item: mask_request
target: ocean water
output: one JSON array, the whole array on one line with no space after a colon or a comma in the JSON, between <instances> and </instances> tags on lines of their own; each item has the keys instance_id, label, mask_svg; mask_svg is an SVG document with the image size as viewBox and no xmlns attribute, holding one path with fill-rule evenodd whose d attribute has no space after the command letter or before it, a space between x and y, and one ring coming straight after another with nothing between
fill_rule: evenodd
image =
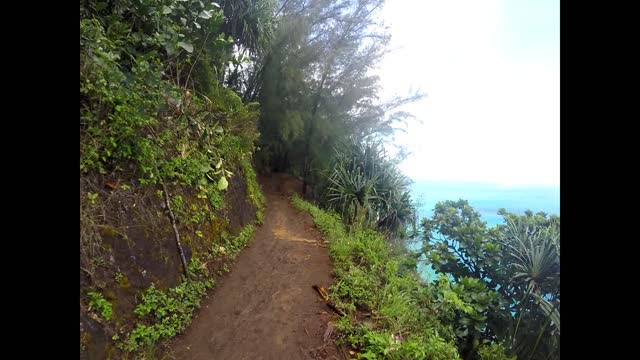
<instances>
[{"instance_id":1,"label":"ocean water","mask_svg":"<svg viewBox=\"0 0 640 360\"><path fill-rule=\"evenodd\" d=\"M530 186L507 186L498 184L463 182L453 182L414 180L411 189L413 199L417 204L418 218L431 217L436 203L440 201L461 199L468 200L470 205L481 214L481 219L486 222L489 228L503 223L503 219L498 213L499 208L504 208L509 212L522 214L528 209L535 213L541 211L551 214L560 215L560 187ZM424 278L431 281L435 278L435 271L429 266L420 264L419 271ZM419 248L422 244L412 244L409 248Z\"/></svg>"}]
</instances>

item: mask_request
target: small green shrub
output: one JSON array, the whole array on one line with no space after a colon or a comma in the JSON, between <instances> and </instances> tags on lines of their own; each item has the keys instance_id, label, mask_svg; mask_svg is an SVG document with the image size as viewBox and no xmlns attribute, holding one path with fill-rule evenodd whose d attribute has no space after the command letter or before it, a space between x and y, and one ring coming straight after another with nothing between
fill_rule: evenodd
<instances>
[{"instance_id":1,"label":"small green shrub","mask_svg":"<svg viewBox=\"0 0 640 360\"><path fill-rule=\"evenodd\" d=\"M249 224L244 226L238 235L232 238L223 237L223 244L224 254L234 259L237 255L246 245L251 239L255 228ZM216 251L214 248L214 252Z\"/></svg>"},{"instance_id":2,"label":"small green shrub","mask_svg":"<svg viewBox=\"0 0 640 360\"><path fill-rule=\"evenodd\" d=\"M247 194L250 201L256 209L256 217L258 224L262 224L263 220L263 210L266 203L266 200L257 181L257 177L255 171L248 158L244 157L240 162L246 180L247 190Z\"/></svg>"},{"instance_id":3,"label":"small green shrub","mask_svg":"<svg viewBox=\"0 0 640 360\"><path fill-rule=\"evenodd\" d=\"M123 342L119 344L120 348L126 351L133 352L152 345L162 338L168 338L182 332L191 322L193 311L200 306L200 302L207 289L213 288L214 280L206 278L203 263L196 258L192 258L188 268L194 279L188 283L184 278L179 285L166 291L161 291L152 284L142 295L142 302L137 305L134 311L139 321Z\"/></svg>"},{"instance_id":4,"label":"small green shrub","mask_svg":"<svg viewBox=\"0 0 640 360\"><path fill-rule=\"evenodd\" d=\"M493 343L489 345L481 345L478 351L479 359L482 360L516 360L517 357L515 355L511 357L507 356L504 348L502 344Z\"/></svg>"},{"instance_id":5,"label":"small green shrub","mask_svg":"<svg viewBox=\"0 0 640 360\"><path fill-rule=\"evenodd\" d=\"M89 306L90 304L90 309L94 309L98 311L102 316L105 320L109 321L113 315L113 311L112 304L103 297L103 295L97 292L89 292L90 299Z\"/></svg>"}]
</instances>

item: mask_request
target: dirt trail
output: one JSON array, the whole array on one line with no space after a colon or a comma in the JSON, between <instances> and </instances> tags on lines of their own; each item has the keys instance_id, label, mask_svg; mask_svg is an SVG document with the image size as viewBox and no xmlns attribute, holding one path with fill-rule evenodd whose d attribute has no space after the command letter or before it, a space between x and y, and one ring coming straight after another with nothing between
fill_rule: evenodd
<instances>
[{"instance_id":1,"label":"dirt trail","mask_svg":"<svg viewBox=\"0 0 640 360\"><path fill-rule=\"evenodd\" d=\"M267 199L263 225L256 228L253 239L238 257L229 274L222 278L202 306L189 328L170 345L166 358L202 360L251 359L341 359L332 339L324 341L329 321L335 317L312 288L314 284L327 288L332 281L330 260L319 233L313 226L313 222L309 215L291 207L288 194L299 189L299 182L279 173L260 180Z\"/></svg>"}]
</instances>

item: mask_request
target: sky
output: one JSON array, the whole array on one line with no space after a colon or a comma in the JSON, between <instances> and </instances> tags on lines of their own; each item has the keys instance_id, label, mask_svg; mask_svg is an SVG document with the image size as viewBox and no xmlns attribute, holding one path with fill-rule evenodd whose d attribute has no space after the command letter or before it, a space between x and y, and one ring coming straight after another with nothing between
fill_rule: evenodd
<instances>
[{"instance_id":1,"label":"sky","mask_svg":"<svg viewBox=\"0 0 640 360\"><path fill-rule=\"evenodd\" d=\"M392 36L391 47L395 50L384 58L379 68L384 97L420 89L427 97L404 108L417 118L407 125L407 134L396 133L396 143L403 144L413 154L400 165L404 173L414 179L497 183L507 185L536 185L559 186L560 177L559 0L388 0L381 14Z\"/></svg>"}]
</instances>

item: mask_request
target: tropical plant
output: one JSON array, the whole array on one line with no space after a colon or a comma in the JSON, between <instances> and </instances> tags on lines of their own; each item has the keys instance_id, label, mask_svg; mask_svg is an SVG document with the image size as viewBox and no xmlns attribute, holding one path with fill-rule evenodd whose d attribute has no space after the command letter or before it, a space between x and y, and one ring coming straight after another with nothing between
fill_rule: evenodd
<instances>
[{"instance_id":1,"label":"tropical plant","mask_svg":"<svg viewBox=\"0 0 640 360\"><path fill-rule=\"evenodd\" d=\"M356 223L372 227L396 236L403 228L414 222L415 209L411 201L408 188L410 181L402 174L388 157L380 141L361 142L353 138L336 148L333 164L333 170L328 177L328 183L325 195L327 205L339 212L348 224Z\"/></svg>"},{"instance_id":2,"label":"tropical plant","mask_svg":"<svg viewBox=\"0 0 640 360\"><path fill-rule=\"evenodd\" d=\"M559 223L555 221L551 221L544 225L537 223L532 223L524 218L507 217L501 244L507 252L510 270L512 275L510 283L525 289L523 297L516 305L518 317L508 333L507 342L521 358L535 358L534 354L541 352L553 356L559 356L560 316L560 261L559 244L560 240ZM525 326L524 335L520 326L523 319L527 319L537 327Z\"/></svg>"},{"instance_id":3,"label":"tropical plant","mask_svg":"<svg viewBox=\"0 0 640 360\"><path fill-rule=\"evenodd\" d=\"M248 60L242 54L258 54L268 48L274 1L243 1L244 8L236 12L239 1L157 0L80 0L80 130L81 222L80 245L82 295L95 286L104 289L107 300L100 293L90 292L87 310L98 313L104 326L100 333L112 332L117 319L117 333L111 339L122 339L121 349L136 351L183 330L206 290L213 285L212 278L196 276L207 267L197 262L217 235L221 236L229 225L212 212L225 206L225 191L235 188L234 174L242 173L246 181L247 197L261 218L264 202L252 163L257 137L258 103L243 103L239 95L227 86L231 64L238 69ZM135 241L154 241L153 261L169 262L160 245L165 235L157 226L164 216L169 217L184 269L188 276L174 289L166 289L164 279L154 277L164 290L151 289L140 296L141 284L128 284L127 270L115 261L112 247L103 242L104 234L121 236L133 249ZM253 229L248 223L238 238L223 240L221 257L234 257L251 237ZM140 322L132 329L127 308L115 306L123 296L131 297L124 302L136 304ZM129 240L127 229L142 227L144 236ZM112 344L86 340L90 346L107 346L108 351L116 351ZM116 282L104 283L104 275L117 270ZM131 289L124 294L112 291L115 284ZM189 248L193 265L187 265L184 252ZM110 357L140 357L133 354L106 354ZM154 201L159 201L165 212L156 211ZM115 209L118 216L103 215ZM146 198L155 192L158 198Z\"/></svg>"},{"instance_id":4,"label":"tropical plant","mask_svg":"<svg viewBox=\"0 0 640 360\"><path fill-rule=\"evenodd\" d=\"M421 224L424 239L422 251L428 263L438 272L447 275L455 286L462 286L459 296L470 304L477 312L476 325L470 327L473 322L466 313L459 311L450 319L459 338L458 344L463 356L473 356L482 341L499 342L503 343L507 352L521 359L559 359L560 309L560 254L559 217L527 211L523 216L500 210L505 223L489 229L480 219L480 214L471 207L466 200L440 202L435 206L433 216L429 219L423 219ZM471 280L483 286L477 287L464 285ZM493 300L485 302L488 295Z\"/></svg>"},{"instance_id":5,"label":"tropical plant","mask_svg":"<svg viewBox=\"0 0 640 360\"><path fill-rule=\"evenodd\" d=\"M358 351L357 359L391 359L406 360L411 359L454 360L460 358L449 321L441 321L439 313L453 314L456 308L474 313L472 307L458 296L458 289L454 289L445 279L435 286L427 286L417 275L415 265L407 254L390 245L383 235L373 230L355 227L349 232L335 213L324 211L294 195L292 202L295 206L310 213L328 241L336 275L336 281L329 291L329 296L346 315L337 324L340 340L349 344Z\"/></svg>"}]
</instances>

